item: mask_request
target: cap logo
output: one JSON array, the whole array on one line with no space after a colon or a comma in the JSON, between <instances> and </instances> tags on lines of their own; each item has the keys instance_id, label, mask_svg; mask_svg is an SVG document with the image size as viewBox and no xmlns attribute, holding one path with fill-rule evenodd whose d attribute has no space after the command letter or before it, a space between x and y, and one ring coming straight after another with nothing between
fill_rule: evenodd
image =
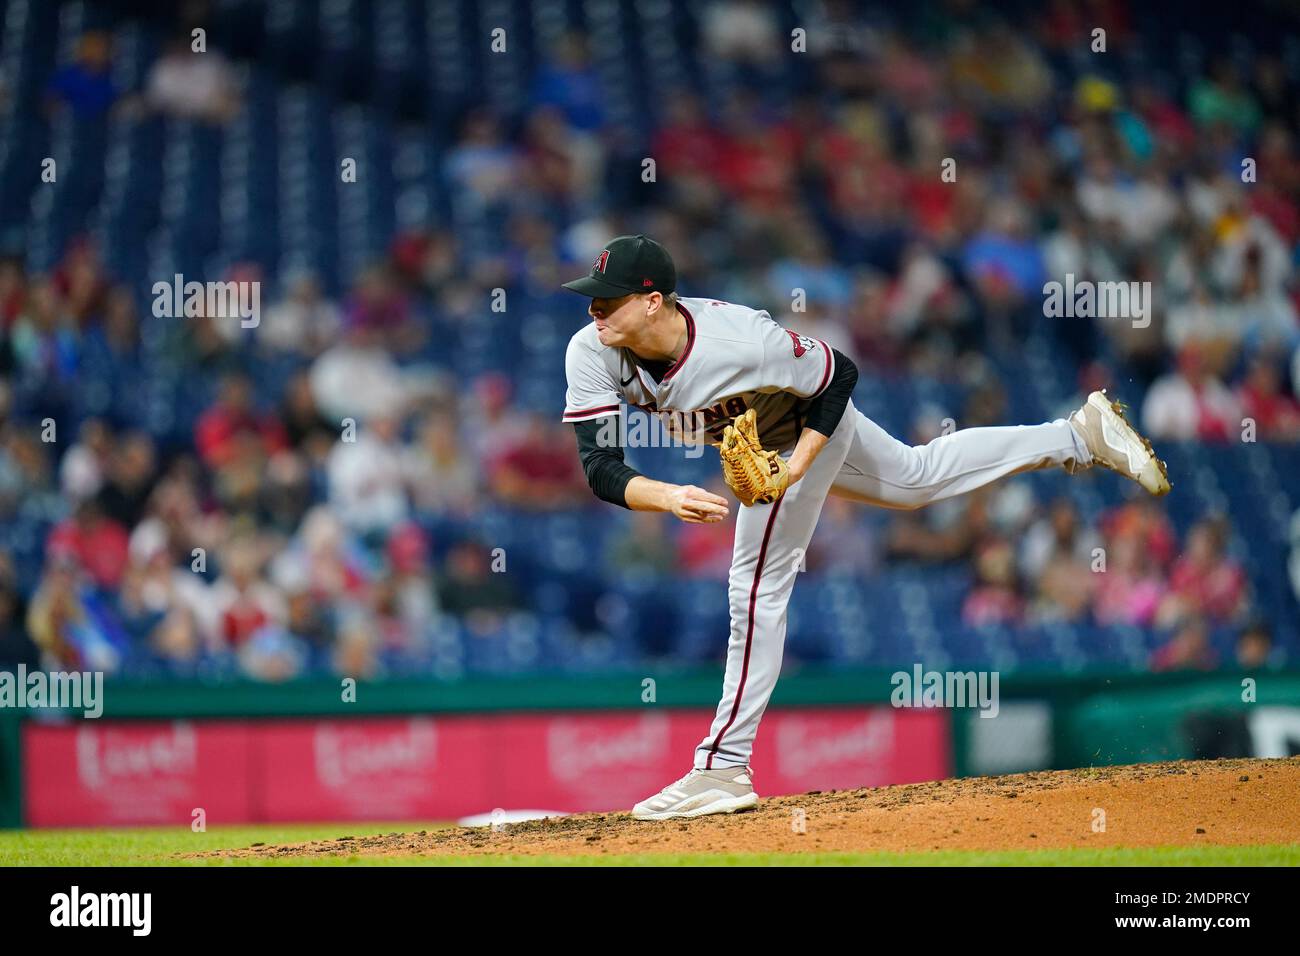
<instances>
[{"instance_id":1,"label":"cap logo","mask_svg":"<svg viewBox=\"0 0 1300 956\"><path fill-rule=\"evenodd\" d=\"M593 263L593 273L600 273L604 275L609 257L609 251L604 249Z\"/></svg>"},{"instance_id":2,"label":"cap logo","mask_svg":"<svg viewBox=\"0 0 1300 956\"><path fill-rule=\"evenodd\" d=\"M654 284L653 280L648 278L644 279L642 283L643 287L652 287Z\"/></svg>"}]
</instances>

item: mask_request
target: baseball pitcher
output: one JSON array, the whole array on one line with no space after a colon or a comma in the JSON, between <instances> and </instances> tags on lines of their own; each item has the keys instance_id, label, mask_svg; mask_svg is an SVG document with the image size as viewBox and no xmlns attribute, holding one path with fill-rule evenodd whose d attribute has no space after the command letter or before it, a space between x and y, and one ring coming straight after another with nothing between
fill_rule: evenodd
<instances>
[{"instance_id":1,"label":"baseball pitcher","mask_svg":"<svg viewBox=\"0 0 1300 956\"><path fill-rule=\"evenodd\" d=\"M808 546L825 499L831 494L887 508L911 509L967 492L1010 474L1058 466L1073 474L1095 464L1111 468L1158 496L1170 489L1164 464L1103 392L1095 392L1068 418L1037 425L965 429L914 447L897 440L855 409L850 398L859 373L851 360L825 343L783 328L765 311L711 299L677 297L675 267L665 248L643 235L616 237L597 257L589 274L563 287L589 297L592 322L573 335L566 352L567 395L563 419L576 427L578 450L588 481L598 498L634 510L669 512L685 522L717 522L729 515L728 500L700 488L658 482L627 466L610 419L632 404L659 416L667 429L687 440L717 445L727 483L740 499L728 585L731 631L721 700L707 736L697 745L689 774L634 807L635 819L656 820L740 811L757 805L749 764L756 731L778 677L786 628L786 610L802 554Z\"/></svg>"}]
</instances>

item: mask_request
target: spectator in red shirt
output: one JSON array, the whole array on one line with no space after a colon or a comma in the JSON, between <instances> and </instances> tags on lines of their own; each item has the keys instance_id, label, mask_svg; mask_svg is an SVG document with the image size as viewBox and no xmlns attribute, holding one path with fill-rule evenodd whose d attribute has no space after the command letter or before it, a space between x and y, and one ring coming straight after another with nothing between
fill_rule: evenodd
<instances>
[{"instance_id":1,"label":"spectator in red shirt","mask_svg":"<svg viewBox=\"0 0 1300 956\"><path fill-rule=\"evenodd\" d=\"M1291 442L1300 439L1300 404L1282 391L1280 374L1276 364L1261 355L1251 362L1244 381L1237 390L1237 397L1245 417L1254 420L1257 440Z\"/></svg>"},{"instance_id":2,"label":"spectator in red shirt","mask_svg":"<svg viewBox=\"0 0 1300 956\"><path fill-rule=\"evenodd\" d=\"M729 537L706 524L692 524L680 529L678 537L678 568L681 574L694 579L710 579L723 581L727 579L732 553Z\"/></svg>"},{"instance_id":3,"label":"spectator in red shirt","mask_svg":"<svg viewBox=\"0 0 1300 956\"><path fill-rule=\"evenodd\" d=\"M493 465L491 473L491 485L497 497L508 504L533 510L555 510L571 507L588 499L589 491L582 475L577 468L571 446L557 429L540 416L530 415L530 425L515 444L507 449Z\"/></svg>"},{"instance_id":4,"label":"spectator in red shirt","mask_svg":"<svg viewBox=\"0 0 1300 956\"><path fill-rule=\"evenodd\" d=\"M699 98L688 92L669 99L667 107L667 121L654 136L652 153L656 156L661 170L673 174L694 174L707 177L714 175L725 147L725 140L705 113Z\"/></svg>"},{"instance_id":5,"label":"spectator in red shirt","mask_svg":"<svg viewBox=\"0 0 1300 956\"><path fill-rule=\"evenodd\" d=\"M1174 564L1170 578L1170 592L1161 611L1161 620L1174 621L1192 615L1205 617L1215 623L1225 623L1236 619L1246 610L1247 578L1241 566L1225 555L1228 530L1223 518L1211 518L1198 523L1190 531L1185 552Z\"/></svg>"},{"instance_id":6,"label":"spectator in red shirt","mask_svg":"<svg viewBox=\"0 0 1300 956\"><path fill-rule=\"evenodd\" d=\"M195 444L204 462L211 467L220 468L238 457L242 436L252 435L259 441L265 454L284 449L287 443L282 425L272 417L258 414L253 406L252 384L243 373L232 373L222 380L218 400L200 417L195 430Z\"/></svg>"},{"instance_id":7,"label":"spectator in red shirt","mask_svg":"<svg viewBox=\"0 0 1300 956\"><path fill-rule=\"evenodd\" d=\"M882 112L870 105L859 103L842 107L834 123L810 146L810 159L824 179L831 205L841 217L871 214L882 215L893 210L894 204L906 198L910 180L905 170L893 160L889 153L886 124Z\"/></svg>"},{"instance_id":8,"label":"spectator in red shirt","mask_svg":"<svg viewBox=\"0 0 1300 956\"><path fill-rule=\"evenodd\" d=\"M21 259L14 257L2 257L0 261L0 329L7 333L23 310L26 287L26 277Z\"/></svg>"},{"instance_id":9,"label":"spectator in red shirt","mask_svg":"<svg viewBox=\"0 0 1300 956\"><path fill-rule=\"evenodd\" d=\"M122 526L105 515L100 505L93 499L88 499L78 506L73 516L54 527L47 541L47 554L52 557L61 554L74 558L98 586L108 589L116 588L120 583L127 564L129 537L127 532Z\"/></svg>"},{"instance_id":10,"label":"spectator in red shirt","mask_svg":"<svg viewBox=\"0 0 1300 956\"><path fill-rule=\"evenodd\" d=\"M796 174L799 157L799 143L788 129L765 123L758 119L760 104L740 93L728 106L725 119L727 137L714 175L727 191L738 200L751 204L758 209L770 211L786 206L794 195Z\"/></svg>"},{"instance_id":11,"label":"spectator in red shirt","mask_svg":"<svg viewBox=\"0 0 1300 956\"><path fill-rule=\"evenodd\" d=\"M108 286L102 261L96 246L87 237L79 237L70 242L66 254L51 278L58 291L66 313L73 317L79 329L85 329L92 319L100 314Z\"/></svg>"}]
</instances>

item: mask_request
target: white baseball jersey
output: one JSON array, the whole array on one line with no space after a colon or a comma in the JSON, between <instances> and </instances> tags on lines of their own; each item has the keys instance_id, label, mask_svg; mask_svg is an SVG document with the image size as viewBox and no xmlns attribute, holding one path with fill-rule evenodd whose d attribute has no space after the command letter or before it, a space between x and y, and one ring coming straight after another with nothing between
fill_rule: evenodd
<instances>
[{"instance_id":1,"label":"white baseball jersey","mask_svg":"<svg viewBox=\"0 0 1300 956\"><path fill-rule=\"evenodd\" d=\"M625 403L659 415L667 432L687 443L718 441L725 426L749 408L756 410L759 435L766 448L782 451L792 448L800 435L807 405L828 386L834 374L834 355L826 343L783 328L766 311L709 299L685 298L677 303L687 325L687 343L658 383L625 349L601 345L593 322L572 336L566 355L567 393L563 421L576 422L621 412Z\"/></svg>"},{"instance_id":2,"label":"white baseball jersey","mask_svg":"<svg viewBox=\"0 0 1300 956\"><path fill-rule=\"evenodd\" d=\"M1091 461L1085 444L1065 419L1039 425L961 430L915 448L894 438L849 403L833 432L803 477L773 504L738 508L727 595L731 620L723 693L708 734L695 749L695 767L748 766L759 723L779 675L787 621L787 605L827 494L894 508L912 508L969 491L1012 473L1060 465L1073 469ZM687 345L658 382L623 349L602 346L591 323L572 337L565 357L568 383L564 421L577 422L620 413L628 403L658 414L684 440L717 440L728 422L751 407L757 411L759 433L766 448L785 453L797 443L809 402L827 388L835 374L834 355L825 343L782 328L767 312L707 299L684 299L678 304L687 324Z\"/></svg>"}]
</instances>

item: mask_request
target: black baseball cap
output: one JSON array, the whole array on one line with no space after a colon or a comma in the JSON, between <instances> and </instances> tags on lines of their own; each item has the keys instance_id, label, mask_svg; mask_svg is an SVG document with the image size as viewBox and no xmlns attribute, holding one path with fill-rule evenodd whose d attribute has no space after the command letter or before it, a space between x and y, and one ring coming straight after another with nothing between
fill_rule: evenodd
<instances>
[{"instance_id":1,"label":"black baseball cap","mask_svg":"<svg viewBox=\"0 0 1300 956\"><path fill-rule=\"evenodd\" d=\"M634 236L620 236L610 241L594 261L590 274L563 284L564 288L592 298L616 298L632 293L660 292L666 294L676 290L676 273L674 263L665 248L653 240L639 234Z\"/></svg>"}]
</instances>

